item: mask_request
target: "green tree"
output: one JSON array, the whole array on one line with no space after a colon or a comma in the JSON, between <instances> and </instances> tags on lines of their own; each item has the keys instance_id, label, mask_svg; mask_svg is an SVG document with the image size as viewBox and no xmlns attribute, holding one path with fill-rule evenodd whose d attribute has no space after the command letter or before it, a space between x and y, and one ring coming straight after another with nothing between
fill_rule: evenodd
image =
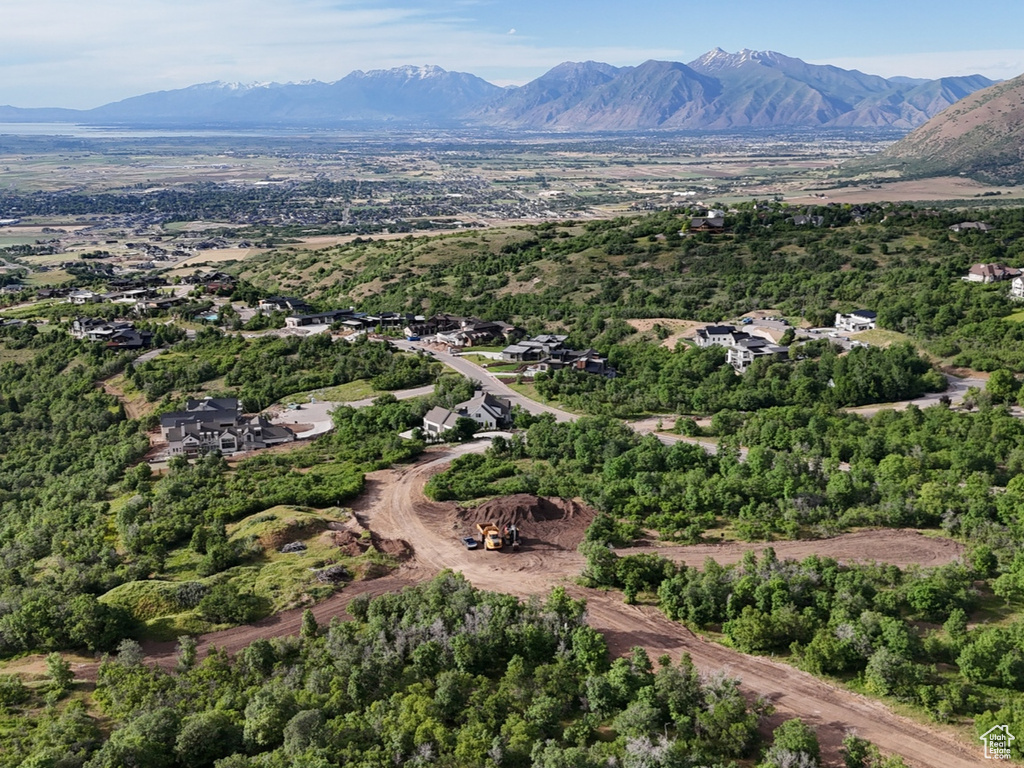
<instances>
[{"instance_id":1,"label":"green tree","mask_svg":"<svg viewBox=\"0 0 1024 768\"><path fill-rule=\"evenodd\" d=\"M793 765L805 765L809 767L819 765L820 757L820 745L816 734L801 719L793 719L784 722L773 731L773 742L760 768L786 768Z\"/></svg>"},{"instance_id":2,"label":"green tree","mask_svg":"<svg viewBox=\"0 0 1024 768\"><path fill-rule=\"evenodd\" d=\"M70 691L74 678L70 665L59 653L51 653L46 658L46 672L49 683L48 697L54 701L63 698Z\"/></svg>"}]
</instances>

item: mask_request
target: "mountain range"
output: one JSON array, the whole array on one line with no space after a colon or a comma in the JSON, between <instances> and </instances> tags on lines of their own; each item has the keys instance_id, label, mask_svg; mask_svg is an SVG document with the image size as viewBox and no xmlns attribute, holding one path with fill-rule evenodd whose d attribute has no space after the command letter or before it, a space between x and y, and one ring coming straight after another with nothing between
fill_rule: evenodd
<instances>
[{"instance_id":1,"label":"mountain range","mask_svg":"<svg viewBox=\"0 0 1024 768\"><path fill-rule=\"evenodd\" d=\"M960 175L997 183L1024 183L1024 75L975 92L937 115L879 154L850 165L850 172L898 170L903 177L917 176Z\"/></svg>"},{"instance_id":2,"label":"mountain range","mask_svg":"<svg viewBox=\"0 0 1024 768\"><path fill-rule=\"evenodd\" d=\"M594 62L566 62L521 87L501 88L471 74L447 71L435 66L356 71L335 82L243 85L217 82L141 95L88 110L0 108L0 122L63 121L98 125L324 127L361 123L447 127L482 127L559 131L721 130L791 128L884 128L909 130L973 92L994 83L981 75L936 79L884 78L826 65L814 65L775 52L743 50L732 54L717 48L688 64L651 60L630 68Z\"/></svg>"}]
</instances>

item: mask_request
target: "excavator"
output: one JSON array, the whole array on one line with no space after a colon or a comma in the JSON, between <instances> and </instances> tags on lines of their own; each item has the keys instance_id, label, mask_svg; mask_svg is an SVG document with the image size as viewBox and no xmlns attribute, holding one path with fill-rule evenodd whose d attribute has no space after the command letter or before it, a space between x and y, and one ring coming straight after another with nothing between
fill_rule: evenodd
<instances>
[{"instance_id":1,"label":"excavator","mask_svg":"<svg viewBox=\"0 0 1024 768\"><path fill-rule=\"evenodd\" d=\"M520 538L519 531L516 525L512 524L511 526L506 526L503 538L505 543L510 544L513 551L518 551L520 546Z\"/></svg>"}]
</instances>

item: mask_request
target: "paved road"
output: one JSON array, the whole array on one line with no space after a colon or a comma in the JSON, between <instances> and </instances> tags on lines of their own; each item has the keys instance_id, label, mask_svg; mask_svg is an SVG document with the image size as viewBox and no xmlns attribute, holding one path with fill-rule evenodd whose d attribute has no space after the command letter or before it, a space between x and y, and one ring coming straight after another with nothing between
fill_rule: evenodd
<instances>
[{"instance_id":1,"label":"paved road","mask_svg":"<svg viewBox=\"0 0 1024 768\"><path fill-rule=\"evenodd\" d=\"M849 412L870 417L883 410L904 410L912 404L920 408L930 407L939 404L943 397L948 397L952 405L959 405L963 403L967 392L972 387L984 390L986 383L985 379L969 377L963 378L945 374L948 384L947 390L939 393L929 393L921 397L911 400L888 403L883 403L843 409Z\"/></svg>"},{"instance_id":2,"label":"paved road","mask_svg":"<svg viewBox=\"0 0 1024 768\"><path fill-rule=\"evenodd\" d=\"M485 391L508 400L514 405L519 405L525 410L534 414L551 413L560 422L572 421L580 417L576 415L533 400L517 392L476 364L460 357L442 352L436 352L434 357L466 377L480 382ZM417 351L423 348L418 343L401 340L392 341L398 348L408 351Z\"/></svg>"},{"instance_id":3,"label":"paved road","mask_svg":"<svg viewBox=\"0 0 1024 768\"><path fill-rule=\"evenodd\" d=\"M315 437L330 431L333 427L333 421L330 414L338 407L344 405L355 407L366 407L372 404L374 398L367 398L362 400L350 402L330 401L321 400L317 402L303 404L299 410L285 410L271 417L271 423L288 426L299 425L312 425L309 429L296 433L296 438L301 440ZM392 393L397 399L401 400L428 395L432 393L434 389L433 384L428 386L396 391Z\"/></svg>"}]
</instances>

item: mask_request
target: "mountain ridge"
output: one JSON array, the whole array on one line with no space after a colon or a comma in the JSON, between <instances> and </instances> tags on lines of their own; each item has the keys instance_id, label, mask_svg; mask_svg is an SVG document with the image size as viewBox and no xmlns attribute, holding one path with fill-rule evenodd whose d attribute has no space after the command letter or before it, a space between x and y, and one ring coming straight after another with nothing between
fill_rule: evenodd
<instances>
[{"instance_id":1,"label":"mountain ridge","mask_svg":"<svg viewBox=\"0 0 1024 768\"><path fill-rule=\"evenodd\" d=\"M931 80L899 77L887 78L832 66L811 64L777 52L745 49L733 54L716 47L689 63L650 60L636 66L619 67L599 62L563 62L524 86L502 88L472 74L449 71L434 65L407 65L390 69L356 70L333 82L311 80L300 83L225 83L217 81L138 95L87 110L0 108L0 120L15 122L46 120L119 125L247 125L305 127L340 126L360 122L456 127L518 128L547 131L720 130L788 128L914 128L963 97L994 82L979 75Z\"/></svg>"},{"instance_id":2,"label":"mountain ridge","mask_svg":"<svg viewBox=\"0 0 1024 768\"><path fill-rule=\"evenodd\" d=\"M976 91L936 115L878 155L850 166L852 170L874 172L896 170L904 176L960 175L992 183L1024 183L1024 75Z\"/></svg>"}]
</instances>

